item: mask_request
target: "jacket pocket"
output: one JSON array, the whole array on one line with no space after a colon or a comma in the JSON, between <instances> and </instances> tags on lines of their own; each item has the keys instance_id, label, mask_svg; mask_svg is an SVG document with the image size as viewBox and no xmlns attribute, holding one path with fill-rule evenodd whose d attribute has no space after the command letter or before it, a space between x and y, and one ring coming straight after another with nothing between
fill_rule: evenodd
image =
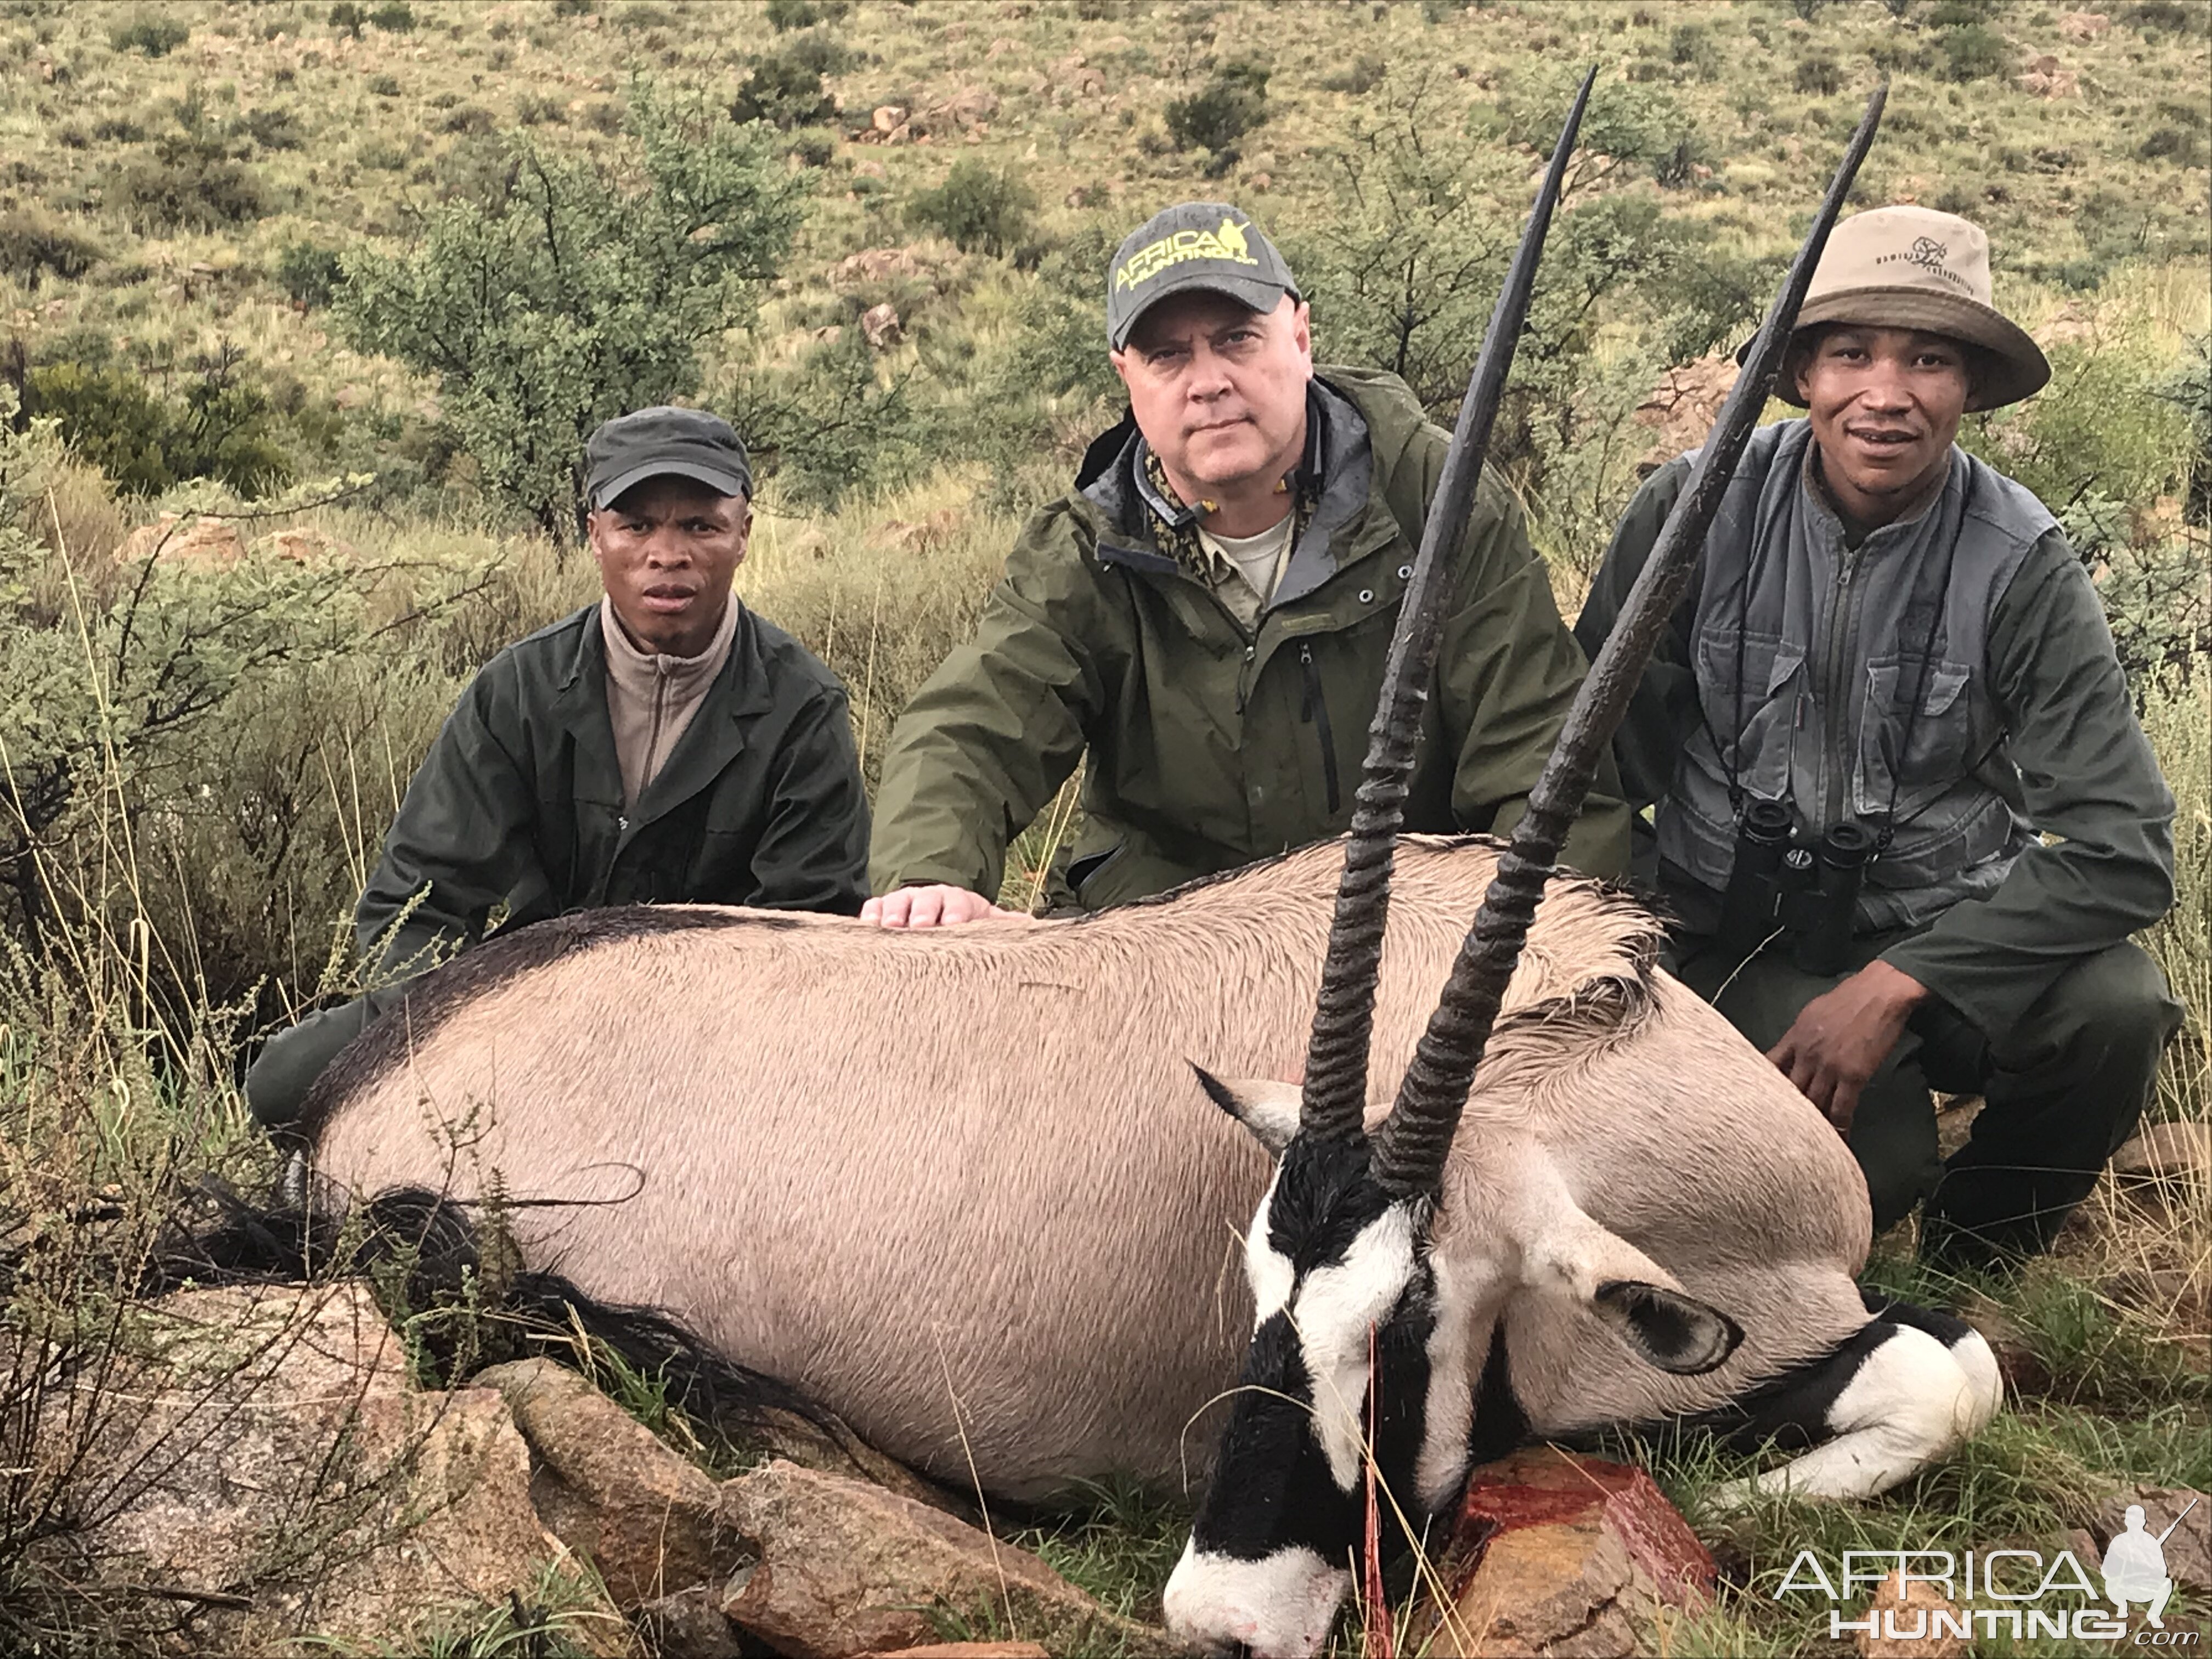
<instances>
[{"instance_id":1,"label":"jacket pocket","mask_svg":"<svg viewBox=\"0 0 2212 1659\"><path fill-rule=\"evenodd\" d=\"M1705 738L1713 747L1716 769L1724 779L1733 771L1735 785L1747 796L1787 800L1792 797L1794 752L1800 729L1811 713L1803 652L1790 641L1754 633L1745 634L1741 658L1741 692L1738 694L1737 630L1729 628L1711 629L1698 638L1698 694L1705 717L1705 728L1692 736L1692 743Z\"/></svg>"},{"instance_id":2,"label":"jacket pocket","mask_svg":"<svg viewBox=\"0 0 2212 1659\"><path fill-rule=\"evenodd\" d=\"M1087 885L1122 855L1126 843L1116 843L1109 847L1083 854L1072 860L1067 866L1067 883L1079 902L1086 903L1085 891Z\"/></svg>"},{"instance_id":3,"label":"jacket pocket","mask_svg":"<svg viewBox=\"0 0 2212 1659\"><path fill-rule=\"evenodd\" d=\"M1941 660L1929 663L1923 686L1920 665L1892 656L1869 660L1853 785L1854 807L1862 817L1880 817L1894 809L1900 818L1935 800L1966 779L1976 753L1973 698L1968 694L1973 671L1966 665ZM1917 714L1910 706L1916 690L1920 698Z\"/></svg>"}]
</instances>

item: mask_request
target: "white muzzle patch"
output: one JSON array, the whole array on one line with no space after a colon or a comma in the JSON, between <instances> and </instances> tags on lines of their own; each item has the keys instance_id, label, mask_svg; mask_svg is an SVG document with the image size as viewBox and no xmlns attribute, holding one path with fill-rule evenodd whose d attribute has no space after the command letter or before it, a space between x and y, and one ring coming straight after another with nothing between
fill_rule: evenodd
<instances>
[{"instance_id":1,"label":"white muzzle patch","mask_svg":"<svg viewBox=\"0 0 2212 1659\"><path fill-rule=\"evenodd\" d=\"M1166 1627L1176 1639L1210 1653L1223 1653L1241 1644L1258 1659L1310 1659L1323 1645L1352 1580L1349 1571L1333 1567L1310 1548L1295 1546L1255 1561L1199 1553L1188 1543L1164 1592Z\"/></svg>"}]
</instances>

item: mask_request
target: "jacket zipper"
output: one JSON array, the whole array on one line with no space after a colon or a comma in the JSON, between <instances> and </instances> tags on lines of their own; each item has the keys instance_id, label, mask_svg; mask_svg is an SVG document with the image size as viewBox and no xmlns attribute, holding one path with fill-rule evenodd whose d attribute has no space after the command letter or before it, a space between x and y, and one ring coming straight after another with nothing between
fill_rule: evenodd
<instances>
[{"instance_id":1,"label":"jacket zipper","mask_svg":"<svg viewBox=\"0 0 2212 1659\"><path fill-rule=\"evenodd\" d=\"M1299 658L1304 675L1304 692L1300 717L1302 721L1316 725L1322 756L1328 813L1334 816L1340 809L1340 775L1328 708L1310 643L1300 643Z\"/></svg>"},{"instance_id":2,"label":"jacket zipper","mask_svg":"<svg viewBox=\"0 0 2212 1659\"><path fill-rule=\"evenodd\" d=\"M1850 757L1856 749L1848 744L1849 676L1857 653L1858 618L1853 590L1862 562L1860 552L1838 544L1838 569L1828 635L1828 659L1823 673L1826 721L1823 767L1828 770L1824 793L1824 822L1813 827L1821 832L1843 820L1844 782L1851 769Z\"/></svg>"}]
</instances>

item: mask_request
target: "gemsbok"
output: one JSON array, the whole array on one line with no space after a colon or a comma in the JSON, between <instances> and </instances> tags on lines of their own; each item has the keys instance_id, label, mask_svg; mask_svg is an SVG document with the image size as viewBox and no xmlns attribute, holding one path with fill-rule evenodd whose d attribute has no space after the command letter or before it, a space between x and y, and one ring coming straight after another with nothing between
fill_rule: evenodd
<instances>
[{"instance_id":1,"label":"gemsbok","mask_svg":"<svg viewBox=\"0 0 2212 1659\"><path fill-rule=\"evenodd\" d=\"M1435 653L1435 621L1581 102L1577 100L1486 343L1407 589L1352 836L1077 921L1005 918L915 934L836 920L690 906L581 913L495 939L419 981L325 1074L310 1101L306 1146L319 1207L418 1188L466 1218L495 1201L525 1265L596 1302L659 1310L714 1356L817 1402L884 1451L945 1481L1034 1501L1112 1474L1210 1486L1165 1600L1170 1628L1198 1645L1303 1656L1320 1646L1349 1583L1358 1471L1370 1455L1409 1510L1446 1505L1472 1459L1526 1437L1685 1421L1802 1451L1760 1481L1836 1497L1877 1492L1943 1455L1995 1410L1999 1384L1986 1346L1959 1322L1862 1300L1870 1209L1855 1162L1823 1117L1718 1016L1655 966L1660 927L1628 896L1551 866L1668 596L1643 592L1598 665L1515 842L1398 836L1402 782ZM1805 280L1876 116L1874 106L1645 579L1685 569L1776 366ZM1371 1133L1368 1077L1398 1082L1395 1107ZM1372 1443L1364 1426L1371 1339L1382 1375Z\"/></svg>"}]
</instances>

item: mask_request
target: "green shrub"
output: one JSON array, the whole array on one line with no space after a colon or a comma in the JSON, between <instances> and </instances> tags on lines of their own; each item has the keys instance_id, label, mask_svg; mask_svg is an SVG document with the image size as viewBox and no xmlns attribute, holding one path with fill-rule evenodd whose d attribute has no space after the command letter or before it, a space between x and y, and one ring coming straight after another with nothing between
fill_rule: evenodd
<instances>
[{"instance_id":1,"label":"green shrub","mask_svg":"<svg viewBox=\"0 0 2212 1659\"><path fill-rule=\"evenodd\" d=\"M286 109L265 108L245 112L237 124L239 130L260 149L290 151L302 149L307 134L296 113Z\"/></svg>"},{"instance_id":2,"label":"green shrub","mask_svg":"<svg viewBox=\"0 0 2212 1659\"><path fill-rule=\"evenodd\" d=\"M794 133L789 154L805 166L817 168L829 166L835 158L838 144L837 136L834 132L821 129L809 129Z\"/></svg>"},{"instance_id":3,"label":"green shrub","mask_svg":"<svg viewBox=\"0 0 2212 1659\"><path fill-rule=\"evenodd\" d=\"M1170 134L1181 149L1201 148L1219 154L1266 119L1266 96L1269 70L1249 62L1224 64L1202 90L1190 97L1170 101L1164 113Z\"/></svg>"},{"instance_id":4,"label":"green shrub","mask_svg":"<svg viewBox=\"0 0 2212 1659\"><path fill-rule=\"evenodd\" d=\"M1941 47L1945 58L1944 73L1948 79L1963 82L2001 74L2008 66L2012 54L2002 38L1978 23L1946 30L1941 38Z\"/></svg>"},{"instance_id":5,"label":"green shrub","mask_svg":"<svg viewBox=\"0 0 2212 1659\"><path fill-rule=\"evenodd\" d=\"M908 220L916 227L937 231L964 250L977 251L994 258L1002 256L1020 235L1022 218L1036 210L1035 195L1010 172L1000 172L976 160L964 159L955 163L942 185L915 197L908 207Z\"/></svg>"},{"instance_id":6,"label":"green shrub","mask_svg":"<svg viewBox=\"0 0 2212 1659\"><path fill-rule=\"evenodd\" d=\"M291 482L293 464L274 434L274 414L265 392L242 377L239 354L228 348L205 362L179 402L160 397L137 375L118 368L91 368L68 362L31 368L25 380L28 412L58 418L62 436L72 451L102 471L118 489L130 494L158 495L190 478L211 478L252 499Z\"/></svg>"},{"instance_id":7,"label":"green shrub","mask_svg":"<svg viewBox=\"0 0 2212 1659\"><path fill-rule=\"evenodd\" d=\"M149 58L162 58L190 38L190 26L168 12L139 13L111 26L108 37L112 48L118 52L137 50Z\"/></svg>"},{"instance_id":8,"label":"green shrub","mask_svg":"<svg viewBox=\"0 0 2212 1659\"><path fill-rule=\"evenodd\" d=\"M283 245L278 251L273 274L289 298L313 310L326 307L345 280L341 258L335 251L306 240L292 240Z\"/></svg>"},{"instance_id":9,"label":"green shrub","mask_svg":"<svg viewBox=\"0 0 2212 1659\"><path fill-rule=\"evenodd\" d=\"M1822 95L1832 95L1842 88L1844 77L1842 69L1833 56L1826 52L1816 52L1799 60L1795 67L1795 82L1797 91Z\"/></svg>"},{"instance_id":10,"label":"green shrub","mask_svg":"<svg viewBox=\"0 0 2212 1659\"><path fill-rule=\"evenodd\" d=\"M1363 96L1382 82L1387 73L1387 62L1378 55L1366 54L1356 58L1346 70L1322 76L1321 84L1324 89Z\"/></svg>"},{"instance_id":11,"label":"green shrub","mask_svg":"<svg viewBox=\"0 0 2212 1659\"><path fill-rule=\"evenodd\" d=\"M343 33L356 40L360 39L368 20L367 11L354 0L335 0L327 15L327 21L334 33Z\"/></svg>"},{"instance_id":12,"label":"green shrub","mask_svg":"<svg viewBox=\"0 0 2212 1659\"><path fill-rule=\"evenodd\" d=\"M451 109L440 122L441 130L448 133L481 136L491 133L497 129L496 118L490 111L478 106L464 104Z\"/></svg>"},{"instance_id":13,"label":"green shrub","mask_svg":"<svg viewBox=\"0 0 2212 1659\"><path fill-rule=\"evenodd\" d=\"M365 83L368 90L375 96L389 99L399 97L403 91L402 84L397 76L387 72L380 72L369 76Z\"/></svg>"},{"instance_id":14,"label":"green shrub","mask_svg":"<svg viewBox=\"0 0 2212 1659\"><path fill-rule=\"evenodd\" d=\"M619 412L690 396L699 386L701 346L751 318L760 285L775 274L799 225L804 186L765 134L732 127L694 107L674 109L641 81L632 85L628 110L629 153L612 168L519 143L510 165L477 201L458 196L435 210L408 252L353 256L333 309L355 349L385 354L439 381L447 422L460 435L489 496L566 541L575 537L583 444L597 424Z\"/></svg>"},{"instance_id":15,"label":"green shrub","mask_svg":"<svg viewBox=\"0 0 2212 1659\"><path fill-rule=\"evenodd\" d=\"M254 171L230 155L223 143L202 133L185 131L157 139L152 154L136 156L125 163L117 178L109 199L129 213L165 230L183 228L210 229L243 223L264 216L270 210L267 195Z\"/></svg>"},{"instance_id":16,"label":"green shrub","mask_svg":"<svg viewBox=\"0 0 2212 1659\"><path fill-rule=\"evenodd\" d=\"M2179 0L2140 0L2124 14L2128 21L2146 33L2170 33L2174 34L2204 33L2207 18L2201 7L2193 10Z\"/></svg>"},{"instance_id":17,"label":"green shrub","mask_svg":"<svg viewBox=\"0 0 2212 1659\"><path fill-rule=\"evenodd\" d=\"M416 19L407 0L387 0L368 15L368 21L381 30L390 33L410 33L416 27Z\"/></svg>"},{"instance_id":18,"label":"green shrub","mask_svg":"<svg viewBox=\"0 0 2212 1659\"><path fill-rule=\"evenodd\" d=\"M2195 126L2162 126L2152 131L2137 149L2138 157L2147 160L2168 159L2179 167L2188 167L2203 165L2207 147L2203 131Z\"/></svg>"},{"instance_id":19,"label":"green shrub","mask_svg":"<svg viewBox=\"0 0 2212 1659\"><path fill-rule=\"evenodd\" d=\"M518 94L515 102L515 118L519 125L527 126L565 124L566 114L565 105L556 97L526 91Z\"/></svg>"},{"instance_id":20,"label":"green shrub","mask_svg":"<svg viewBox=\"0 0 2212 1659\"><path fill-rule=\"evenodd\" d=\"M841 21L850 9L849 0L767 0L765 15L773 29L779 33L805 29L821 22Z\"/></svg>"},{"instance_id":21,"label":"green shrub","mask_svg":"<svg viewBox=\"0 0 2212 1659\"><path fill-rule=\"evenodd\" d=\"M98 241L44 210L33 208L16 210L0 215L0 270L21 278L28 288L36 289L43 275L72 281L82 276L105 256Z\"/></svg>"},{"instance_id":22,"label":"green shrub","mask_svg":"<svg viewBox=\"0 0 2212 1659\"><path fill-rule=\"evenodd\" d=\"M1698 22L1675 25L1669 36L1669 56L1674 64L1692 68L1701 79L1717 79L1723 66L1723 52L1707 27Z\"/></svg>"},{"instance_id":23,"label":"green shrub","mask_svg":"<svg viewBox=\"0 0 2212 1659\"><path fill-rule=\"evenodd\" d=\"M785 130L823 124L834 117L836 106L824 87L824 71L815 65L813 56L786 47L756 58L729 109L732 118L738 123L763 122Z\"/></svg>"}]
</instances>

